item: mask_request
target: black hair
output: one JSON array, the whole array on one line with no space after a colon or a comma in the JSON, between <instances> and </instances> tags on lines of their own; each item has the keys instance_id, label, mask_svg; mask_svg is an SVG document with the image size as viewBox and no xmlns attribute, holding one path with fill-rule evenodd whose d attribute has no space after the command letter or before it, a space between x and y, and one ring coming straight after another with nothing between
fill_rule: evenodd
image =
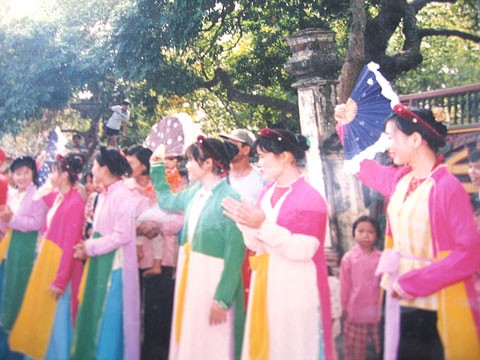
<instances>
[{"instance_id":1,"label":"black hair","mask_svg":"<svg viewBox=\"0 0 480 360\"><path fill-rule=\"evenodd\" d=\"M436 152L446 144L445 139L447 132L447 127L440 122L436 121L431 110L427 109L411 108L410 110L415 114L422 119L439 134L436 134L426 126L421 124L421 122L413 122L405 119L398 115L397 113L393 112L386 118L384 128L389 121L394 121L398 129L407 135L410 135L417 131L427 143L430 148L435 152Z\"/></svg>"},{"instance_id":2,"label":"black hair","mask_svg":"<svg viewBox=\"0 0 480 360\"><path fill-rule=\"evenodd\" d=\"M267 152L271 152L278 155L286 151L291 153L295 158L297 165L303 160L305 159L306 153L305 153L309 148L308 142L306 137L300 134L295 134L285 129L265 129L261 131L260 135L253 144L253 148L255 151L259 148ZM276 132L279 136L276 136Z\"/></svg>"},{"instance_id":3,"label":"black hair","mask_svg":"<svg viewBox=\"0 0 480 360\"><path fill-rule=\"evenodd\" d=\"M179 162L183 160L185 158L181 155L165 155L165 158L168 158L173 159Z\"/></svg>"},{"instance_id":4,"label":"black hair","mask_svg":"<svg viewBox=\"0 0 480 360\"><path fill-rule=\"evenodd\" d=\"M53 166L61 172L67 172L69 181L72 185L76 183L83 168L84 162L85 164L85 159L83 155L79 153L69 153L65 156L57 155L57 159Z\"/></svg>"},{"instance_id":5,"label":"black hair","mask_svg":"<svg viewBox=\"0 0 480 360\"><path fill-rule=\"evenodd\" d=\"M230 168L230 163L237 154L239 150L236 145L228 141L223 141L213 138L203 138L203 145L197 141L197 142L189 146L186 150L186 156L191 157L198 163L201 165L209 158L213 158L213 172L218 175L225 176Z\"/></svg>"},{"instance_id":6,"label":"black hair","mask_svg":"<svg viewBox=\"0 0 480 360\"><path fill-rule=\"evenodd\" d=\"M146 168L142 175L148 175L150 170L150 158L153 152L149 149L139 145L133 145L126 150L124 151L127 156L133 156L139 160Z\"/></svg>"},{"instance_id":7,"label":"black hair","mask_svg":"<svg viewBox=\"0 0 480 360\"><path fill-rule=\"evenodd\" d=\"M118 149L114 148L108 148L104 146L100 146L100 152L97 154L95 159L100 166L106 166L112 175L119 177L126 175L130 175L131 169L124 155Z\"/></svg>"},{"instance_id":8,"label":"black hair","mask_svg":"<svg viewBox=\"0 0 480 360\"><path fill-rule=\"evenodd\" d=\"M479 149L475 149L469 154L468 158L468 162L472 163L480 160L480 151Z\"/></svg>"},{"instance_id":9,"label":"black hair","mask_svg":"<svg viewBox=\"0 0 480 360\"><path fill-rule=\"evenodd\" d=\"M32 170L33 176L32 176L34 185L38 185L38 173L35 160L32 157L28 156L21 156L13 160L13 161L10 166L10 170L12 173L16 170L24 166Z\"/></svg>"},{"instance_id":10,"label":"black hair","mask_svg":"<svg viewBox=\"0 0 480 360\"><path fill-rule=\"evenodd\" d=\"M369 222L374 228L376 232L376 237L378 238L380 234L380 231L378 221L373 217L365 215L358 217L354 222L352 226L352 237L355 237L355 231L358 225L363 222Z\"/></svg>"},{"instance_id":11,"label":"black hair","mask_svg":"<svg viewBox=\"0 0 480 360\"><path fill-rule=\"evenodd\" d=\"M91 178L93 181L93 173L91 171L87 172L85 175L84 173L83 182L85 185L87 178Z\"/></svg>"}]
</instances>

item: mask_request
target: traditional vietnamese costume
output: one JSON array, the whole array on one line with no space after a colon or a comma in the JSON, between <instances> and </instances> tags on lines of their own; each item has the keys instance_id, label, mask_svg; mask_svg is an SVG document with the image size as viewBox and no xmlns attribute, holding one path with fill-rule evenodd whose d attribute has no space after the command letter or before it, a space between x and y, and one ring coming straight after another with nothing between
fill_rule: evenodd
<instances>
[{"instance_id":1,"label":"traditional vietnamese costume","mask_svg":"<svg viewBox=\"0 0 480 360\"><path fill-rule=\"evenodd\" d=\"M267 218L258 230L244 227L244 237L248 248L255 251L256 255L251 257L252 275L248 305L246 327L242 352L242 359L335 359L335 353L332 335L332 323L327 271L323 248L327 222L327 206L321 195L301 177L285 188L285 192L273 207L271 201L277 182L272 182L260 196L260 204Z\"/></svg>"},{"instance_id":2,"label":"traditional vietnamese costume","mask_svg":"<svg viewBox=\"0 0 480 360\"><path fill-rule=\"evenodd\" d=\"M388 217L388 228L385 248L384 255L394 252L399 256L397 271L387 271L381 284L390 292L391 286L402 294L401 306L437 311L438 317L437 328L443 345L445 359L480 359L480 308L474 289L475 273L480 267L480 236L475 225L472 208L469 199L460 182L442 165L435 168L419 187L406 198L406 194L412 177L411 168L406 166L397 168L381 165L371 160L365 160L361 164L358 176L361 181L390 199L387 211ZM386 328L389 329L389 307L387 306L387 319Z\"/></svg>"},{"instance_id":3,"label":"traditional vietnamese costume","mask_svg":"<svg viewBox=\"0 0 480 360\"><path fill-rule=\"evenodd\" d=\"M11 332L9 342L12 349L25 354L34 359L68 358L78 304L77 294L83 268L81 262L73 258L73 247L82 240L82 235L85 203L82 196L74 187L67 194L51 193L42 198L50 208L47 217L47 226L42 238L42 242L39 253L30 277L22 306ZM48 289L54 288L63 295L56 301Z\"/></svg>"},{"instance_id":4,"label":"traditional vietnamese costume","mask_svg":"<svg viewBox=\"0 0 480 360\"><path fill-rule=\"evenodd\" d=\"M135 240L135 208L131 192L120 179L109 186L100 193L97 207L94 216L93 231L94 237L85 241L86 250L88 257L80 291L80 306L75 331L74 343L72 349L71 359L115 359L136 360L140 359L140 309L138 267Z\"/></svg>"},{"instance_id":5,"label":"traditional vietnamese costume","mask_svg":"<svg viewBox=\"0 0 480 360\"><path fill-rule=\"evenodd\" d=\"M230 187L224 178L210 190L204 189L200 183L176 194L172 193L165 177L165 168L163 164L153 164L150 170L160 207L168 211L185 211L185 220L179 252L175 290L174 310L170 348L170 359L206 359L210 360L239 359L240 355L244 320L243 289L241 270L245 252L242 235L234 222L224 215L221 203L225 197L233 197L239 199L238 193ZM213 302L227 310L227 321L216 325L209 325L209 314Z\"/></svg>"},{"instance_id":6,"label":"traditional vietnamese costume","mask_svg":"<svg viewBox=\"0 0 480 360\"><path fill-rule=\"evenodd\" d=\"M48 209L45 203L41 200L33 200L36 188L33 183L26 188L24 195L15 190L9 194L7 203L13 211L13 215L10 221L1 225L7 228L5 237L0 243L0 259L3 276L2 286L1 309L0 320L3 326L7 331L11 330L20 309L25 291L34 263L36 252L35 253L38 237L38 233L44 227L46 215Z\"/></svg>"}]
</instances>

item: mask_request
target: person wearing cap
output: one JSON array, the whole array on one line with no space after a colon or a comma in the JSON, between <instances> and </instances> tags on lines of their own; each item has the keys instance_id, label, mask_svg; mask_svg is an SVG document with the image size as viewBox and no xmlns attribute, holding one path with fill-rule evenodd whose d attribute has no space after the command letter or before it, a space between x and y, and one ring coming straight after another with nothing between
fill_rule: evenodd
<instances>
[{"instance_id":1,"label":"person wearing cap","mask_svg":"<svg viewBox=\"0 0 480 360\"><path fill-rule=\"evenodd\" d=\"M256 139L252 132L244 129L237 129L229 134L221 134L220 137L228 140L236 145L239 149L238 154L232 159L230 171L228 177L230 184L240 195L242 200L246 201L252 205L256 204L261 191L265 187L265 182L259 170L251 164L250 160L252 156L253 151L252 147ZM255 254L251 250L247 249L247 251L243 267L242 274L244 283L245 299L245 304L247 307L250 288L251 270L248 259L251 255Z\"/></svg>"},{"instance_id":2,"label":"person wearing cap","mask_svg":"<svg viewBox=\"0 0 480 360\"><path fill-rule=\"evenodd\" d=\"M238 191L241 196L242 200L245 200L252 204L256 203L259 195L265 184L265 183L258 169L253 166L250 162L253 151L252 146L256 139L254 135L250 131L243 129L237 129L229 134L222 134L219 136L235 144L239 149L239 153L231 160L230 169L228 177L230 184L234 189Z\"/></svg>"},{"instance_id":3,"label":"person wearing cap","mask_svg":"<svg viewBox=\"0 0 480 360\"><path fill-rule=\"evenodd\" d=\"M394 166L382 165L371 159L361 161L357 176L361 182L379 192L389 199L387 210L387 227L384 250L377 270L377 274L383 274L381 285L386 290L384 352L386 359L480 359L480 306L475 294L475 273L480 267L480 235L476 227L469 197L459 180L442 164L437 154L439 149L444 146L447 129L440 116L436 117L430 109L408 108L398 103L385 121L384 130L389 140L388 152ZM338 112L334 118L341 120L344 115Z\"/></svg>"},{"instance_id":4,"label":"person wearing cap","mask_svg":"<svg viewBox=\"0 0 480 360\"><path fill-rule=\"evenodd\" d=\"M241 268L245 253L245 248L242 235L235 223L223 214L221 202L227 196L239 199L239 195L225 180L231 161L238 151L237 147L230 142L199 136L196 142L187 148L186 153L188 160L186 166L190 181L195 181L194 185L177 193L172 192L165 175L165 156L160 148L152 154L150 171L159 206L168 211L182 211L186 214L179 251L175 289L173 317L169 356L170 360L211 359L239 359L243 334L244 310Z\"/></svg>"},{"instance_id":5,"label":"person wearing cap","mask_svg":"<svg viewBox=\"0 0 480 360\"><path fill-rule=\"evenodd\" d=\"M112 112L111 116L107 122L105 128L105 133L107 137L107 145L113 147L117 146L117 140L121 130L123 137L126 133L126 127L130 117L129 105L131 104L129 100L124 99L121 105L115 105L110 108Z\"/></svg>"}]
</instances>

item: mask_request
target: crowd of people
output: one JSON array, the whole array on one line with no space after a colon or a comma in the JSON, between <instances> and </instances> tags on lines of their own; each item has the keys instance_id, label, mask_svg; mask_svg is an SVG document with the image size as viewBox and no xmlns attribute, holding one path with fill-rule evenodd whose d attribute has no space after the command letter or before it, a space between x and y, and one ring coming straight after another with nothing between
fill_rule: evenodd
<instances>
[{"instance_id":1,"label":"crowd of people","mask_svg":"<svg viewBox=\"0 0 480 360\"><path fill-rule=\"evenodd\" d=\"M5 205L0 205L0 229L4 237L0 244L0 358L65 359L259 359L338 359L335 337L342 331L344 359L468 359L480 358L480 298L475 291L480 269L480 238L469 197L457 179L438 161L437 152L444 143L446 128L434 119L432 111L397 107L384 123L389 142L390 167L365 159L357 176L361 181L389 198L384 251L375 247L382 236L376 219L362 215L352 224L352 237L356 245L341 258L338 304L332 304L327 266L323 250L328 220L327 202L313 186L302 168L309 145L305 137L283 129L265 128L256 136L241 128L219 138L200 136L185 151L187 179L178 170L179 154L166 154L161 146L154 152L140 145L123 149L102 146L96 154L91 169L85 169L85 154L74 152L57 156L50 172L48 186L36 187L38 163L29 155L14 159L9 168L12 182ZM472 182L480 180L480 157L473 153L469 159ZM333 325L332 309L339 307L343 331ZM251 161L253 152L259 157L254 167ZM84 192L78 182L83 172Z\"/></svg>"}]
</instances>

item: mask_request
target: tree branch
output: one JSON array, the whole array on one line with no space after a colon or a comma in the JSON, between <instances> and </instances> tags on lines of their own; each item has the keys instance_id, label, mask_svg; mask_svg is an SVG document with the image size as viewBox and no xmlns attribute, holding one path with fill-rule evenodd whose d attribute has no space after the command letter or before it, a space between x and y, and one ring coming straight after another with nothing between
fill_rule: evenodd
<instances>
[{"instance_id":1,"label":"tree branch","mask_svg":"<svg viewBox=\"0 0 480 360\"><path fill-rule=\"evenodd\" d=\"M373 19L367 21L365 32L365 52L367 61L378 59L385 54L389 41L401 22L406 10L405 9L409 6L406 0L385 0L377 16Z\"/></svg>"},{"instance_id":2,"label":"tree branch","mask_svg":"<svg viewBox=\"0 0 480 360\"><path fill-rule=\"evenodd\" d=\"M467 33L462 31L445 29L434 29L428 28L426 29L421 29L419 30L419 34L423 39L423 37L432 36L455 36L465 40L469 40L478 43L480 43L480 36L475 35L470 33Z\"/></svg>"},{"instance_id":3,"label":"tree branch","mask_svg":"<svg viewBox=\"0 0 480 360\"><path fill-rule=\"evenodd\" d=\"M410 5L414 8L416 13L417 13L422 9L431 3L450 3L454 4L458 1L456 0L415 0L410 3Z\"/></svg>"},{"instance_id":4,"label":"tree branch","mask_svg":"<svg viewBox=\"0 0 480 360\"><path fill-rule=\"evenodd\" d=\"M229 73L224 69L218 67L212 80L206 81L203 83L203 87L211 89L215 86L221 84L227 89L227 100L236 101L242 103L246 103L252 105L261 105L286 113L288 113L297 118L299 118L299 112L297 104L285 100L263 95L258 95L242 92L235 87L231 79Z\"/></svg>"}]
</instances>

